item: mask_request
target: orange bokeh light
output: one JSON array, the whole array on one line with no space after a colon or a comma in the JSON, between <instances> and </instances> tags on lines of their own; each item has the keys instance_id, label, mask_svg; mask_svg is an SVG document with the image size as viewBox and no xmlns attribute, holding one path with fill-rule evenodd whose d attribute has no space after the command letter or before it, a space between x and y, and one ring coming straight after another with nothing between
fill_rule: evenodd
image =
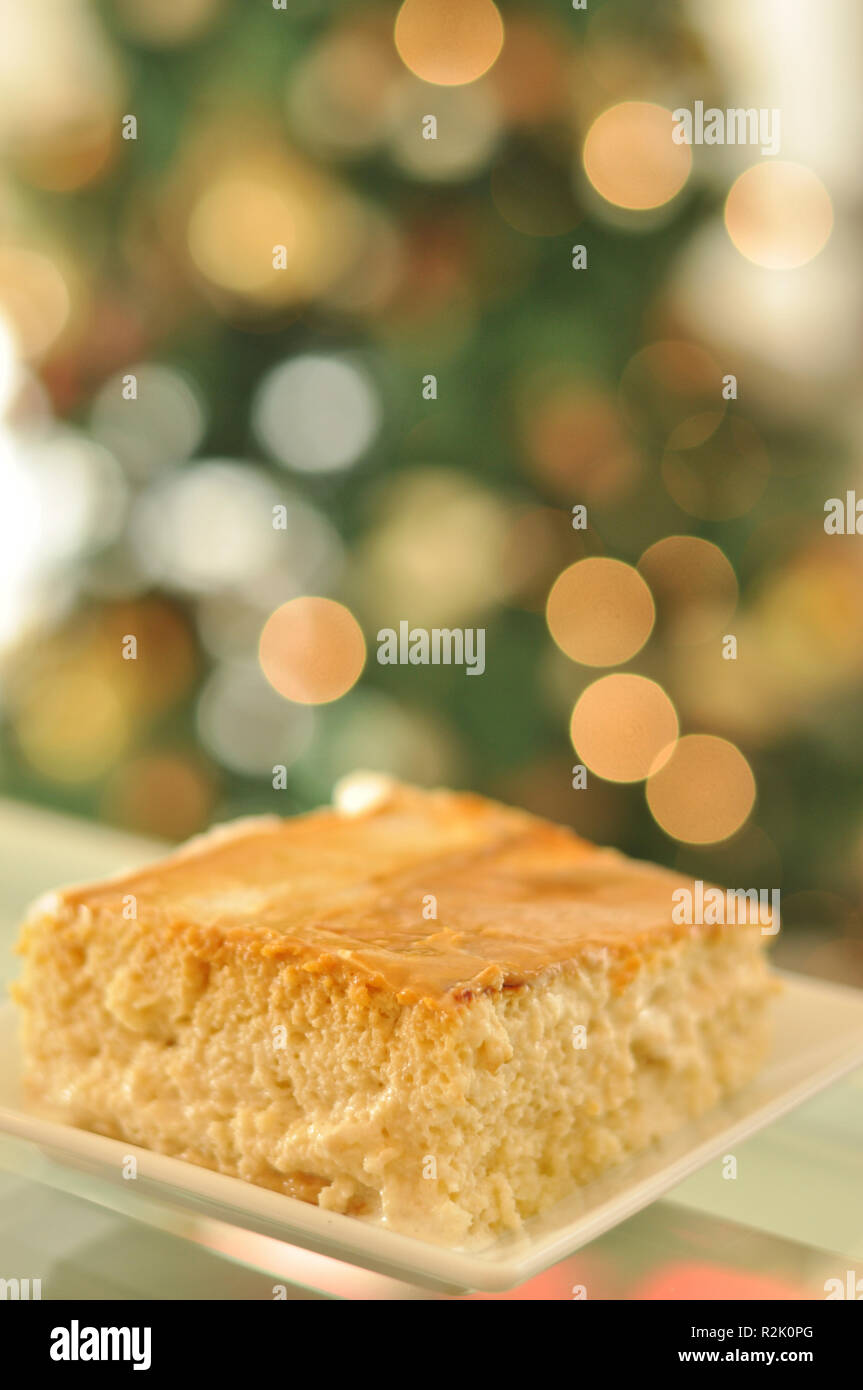
<instances>
[{"instance_id":1,"label":"orange bokeh light","mask_svg":"<svg viewBox=\"0 0 863 1390\"><path fill-rule=\"evenodd\" d=\"M607 202L624 209L639 211L657 208L670 201L683 187L691 171L692 157L689 146L675 144L672 138L673 120L671 111L654 103L627 101L613 106L600 114L588 131L583 152L584 168L590 183Z\"/></svg>"},{"instance_id":2,"label":"orange bokeh light","mask_svg":"<svg viewBox=\"0 0 863 1390\"><path fill-rule=\"evenodd\" d=\"M15 246L5 246L0 251L0 307L14 328L18 347L25 358L39 357L51 348L67 324L71 309L71 298L66 281L54 262L41 253Z\"/></svg>"},{"instance_id":3,"label":"orange bokeh light","mask_svg":"<svg viewBox=\"0 0 863 1390\"><path fill-rule=\"evenodd\" d=\"M357 681L364 667L366 656L365 640L356 619L344 605L323 597L303 596L281 605L267 620L260 637L259 657L262 670L269 683L285 698L304 704L328 703L342 697Z\"/></svg>"},{"instance_id":4,"label":"orange bokeh light","mask_svg":"<svg viewBox=\"0 0 863 1390\"><path fill-rule=\"evenodd\" d=\"M824 248L833 228L833 210L830 196L819 178L809 169L793 162L773 160L750 167L736 180L729 192L725 208L725 223L730 238L740 254L755 264L766 269L786 270L798 268L813 259Z\"/></svg>"},{"instance_id":5,"label":"orange bokeh light","mask_svg":"<svg viewBox=\"0 0 863 1390\"><path fill-rule=\"evenodd\" d=\"M670 837L690 843L712 843L727 839L744 824L754 805L756 790L755 779L748 762L736 746L724 739L710 735L689 735L679 740L670 758L650 776L646 790L649 807L658 824Z\"/></svg>"},{"instance_id":6,"label":"orange bokeh light","mask_svg":"<svg viewBox=\"0 0 863 1390\"><path fill-rule=\"evenodd\" d=\"M492 0L405 0L395 21L395 43L400 57L410 71L426 82L447 86L471 83L484 74L496 61L503 46L504 28L500 13Z\"/></svg>"},{"instance_id":7,"label":"orange bokeh light","mask_svg":"<svg viewBox=\"0 0 863 1390\"><path fill-rule=\"evenodd\" d=\"M548 627L555 642L571 659L592 666L608 666L628 661L647 641L654 623L655 609L650 591L644 580L634 568L620 561L604 557L589 557L569 566L556 580L549 595L546 611Z\"/></svg>"},{"instance_id":8,"label":"orange bokeh light","mask_svg":"<svg viewBox=\"0 0 863 1390\"><path fill-rule=\"evenodd\" d=\"M678 735L679 726L676 712L669 697L656 682L637 675L619 673L602 677L588 686L575 705L570 723L570 736L577 755L592 772L608 781L631 782L643 780L670 756Z\"/></svg>"}]
</instances>

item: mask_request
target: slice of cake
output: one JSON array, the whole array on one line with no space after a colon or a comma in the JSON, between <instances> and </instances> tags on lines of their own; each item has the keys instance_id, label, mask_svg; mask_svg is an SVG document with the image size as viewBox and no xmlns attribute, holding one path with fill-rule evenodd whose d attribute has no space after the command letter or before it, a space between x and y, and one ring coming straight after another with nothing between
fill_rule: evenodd
<instances>
[{"instance_id":1,"label":"slice of cake","mask_svg":"<svg viewBox=\"0 0 863 1390\"><path fill-rule=\"evenodd\" d=\"M389 786L372 801L297 817L240 821L199 838L151 867L40 899L22 930L24 973L15 993L22 1010L27 1079L33 1095L68 1122L246 1179L338 1212L381 1217L390 1226L440 1243L472 1242L506 1231L714 1103L753 1076L767 1047L770 982L760 926L687 926L674 923L672 895L686 880L586 842L572 832L476 796Z\"/></svg>"}]
</instances>

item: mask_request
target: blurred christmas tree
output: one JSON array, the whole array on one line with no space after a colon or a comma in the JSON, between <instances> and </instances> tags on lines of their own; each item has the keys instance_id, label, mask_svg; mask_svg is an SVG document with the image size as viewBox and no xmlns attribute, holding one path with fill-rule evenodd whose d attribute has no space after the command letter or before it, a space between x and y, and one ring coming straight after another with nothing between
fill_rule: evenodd
<instances>
[{"instance_id":1,"label":"blurred christmas tree","mask_svg":"<svg viewBox=\"0 0 863 1390\"><path fill-rule=\"evenodd\" d=\"M627 849L731 882L836 886L823 911L847 931L856 890L863 746L854 717L863 667L861 564L847 547L824 548L820 514L841 458L818 413L783 410L793 376L729 355L704 318L706 271L692 248L720 228L729 173L670 140L672 107L723 93L682 5L592 2L585 13L554 2L496 8L487 0L408 0L405 5L116 0L99 6L29 7L16 36L18 77L7 98L7 211L0 250L0 304L18 357L9 388L6 478L5 782L10 793L174 837L245 810L293 811L328 797L334 778L358 764L506 796ZM568 738L573 705L606 671L579 658L580 628L555 646L543 615L551 586L575 562L600 555L637 566L657 605L654 633L616 663L668 692L684 734L714 734L739 749L739 762L717 773L708 747L693 746L689 780L648 804L643 782L603 779L601 745L650 724L643 681L616 715L605 695L577 757ZM257 641L270 614L299 595L329 595L358 619L369 650L361 676L338 635L326 655L346 693L327 704L284 699L261 673ZM459 667L380 666L374 634L403 620L423 627L486 627L487 672L474 681ZM617 623L628 599L600 596L580 621L586 633ZM573 789L571 767L587 763L587 788ZM749 372L738 401L722 380ZM737 660L722 658L727 634L738 638ZM127 636L138 639L134 661L120 658ZM721 835L702 823L713 805Z\"/></svg>"}]
</instances>

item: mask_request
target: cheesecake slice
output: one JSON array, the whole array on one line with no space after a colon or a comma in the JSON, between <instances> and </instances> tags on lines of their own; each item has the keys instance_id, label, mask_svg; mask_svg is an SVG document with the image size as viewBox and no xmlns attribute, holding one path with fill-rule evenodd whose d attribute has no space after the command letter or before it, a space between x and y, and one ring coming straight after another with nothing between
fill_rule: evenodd
<instances>
[{"instance_id":1,"label":"cheesecake slice","mask_svg":"<svg viewBox=\"0 0 863 1390\"><path fill-rule=\"evenodd\" d=\"M510 1229L714 1104L754 1075L768 1046L771 984L760 925L690 926L674 922L673 895L687 880L588 843L572 832L477 796L383 784L364 797L353 783L340 806L291 819L257 818L214 830L147 868L40 899L22 931L23 977L14 990L22 1012L26 1078L33 1100L71 1124L99 1132L436 1242L475 1245Z\"/></svg>"}]
</instances>

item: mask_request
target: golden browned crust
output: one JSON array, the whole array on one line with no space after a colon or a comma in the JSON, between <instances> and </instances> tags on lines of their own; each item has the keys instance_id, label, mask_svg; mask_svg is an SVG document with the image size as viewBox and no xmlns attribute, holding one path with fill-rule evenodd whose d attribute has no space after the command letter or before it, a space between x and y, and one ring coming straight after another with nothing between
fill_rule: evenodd
<instances>
[{"instance_id":1,"label":"golden browned crust","mask_svg":"<svg viewBox=\"0 0 863 1390\"><path fill-rule=\"evenodd\" d=\"M165 941L180 936L201 962L256 955L294 964L308 973L348 976L370 988L391 990L402 1002L458 1003L479 992L515 989L539 975L607 953L622 988L646 956L683 935L711 931L672 922L672 891L685 883L678 875L593 846L570 831L474 795L391 786L384 797L356 815L329 808L292 819L258 818L215 830L151 866L100 883L68 889L37 908L61 920L85 911L98 925L134 916L139 924Z\"/></svg>"}]
</instances>

